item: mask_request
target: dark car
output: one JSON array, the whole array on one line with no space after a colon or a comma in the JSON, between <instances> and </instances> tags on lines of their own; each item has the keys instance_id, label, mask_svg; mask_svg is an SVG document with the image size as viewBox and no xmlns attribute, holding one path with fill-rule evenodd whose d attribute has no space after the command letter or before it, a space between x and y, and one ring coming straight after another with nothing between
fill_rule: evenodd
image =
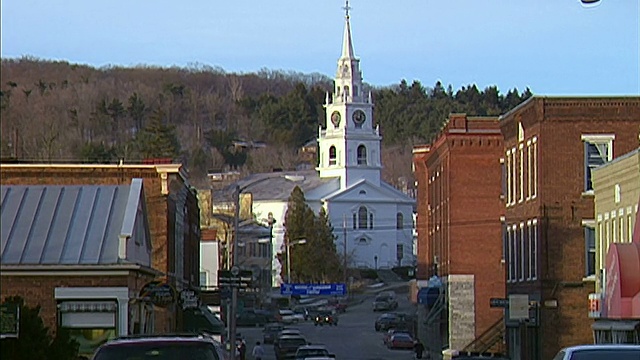
<instances>
[{"instance_id":1,"label":"dark car","mask_svg":"<svg viewBox=\"0 0 640 360\"><path fill-rule=\"evenodd\" d=\"M302 336L301 330L293 328L286 327L280 331L275 337L273 342L274 346L274 350L276 346L277 348L277 344L280 338L284 336Z\"/></svg>"},{"instance_id":2,"label":"dark car","mask_svg":"<svg viewBox=\"0 0 640 360\"><path fill-rule=\"evenodd\" d=\"M268 317L264 314L260 313L256 313L256 312L252 310L248 310L238 314L236 320L236 326L252 326L261 327L270 322Z\"/></svg>"},{"instance_id":3,"label":"dark car","mask_svg":"<svg viewBox=\"0 0 640 360\"><path fill-rule=\"evenodd\" d=\"M209 337L200 335L149 335L151 336L123 338L114 339L100 346L96 351L93 358L95 360L149 359L147 358L164 359L188 359L211 360L222 360L225 358L223 346Z\"/></svg>"},{"instance_id":4,"label":"dark car","mask_svg":"<svg viewBox=\"0 0 640 360\"><path fill-rule=\"evenodd\" d=\"M267 324L266 324L263 330L263 342L266 344L270 344L274 343L274 341L279 332L281 332L284 328L283 324L277 323L269 323Z\"/></svg>"},{"instance_id":5,"label":"dark car","mask_svg":"<svg viewBox=\"0 0 640 360\"><path fill-rule=\"evenodd\" d=\"M414 339L407 333L399 332L390 336L389 340L387 342L387 347L391 349L413 349L414 345Z\"/></svg>"},{"instance_id":6,"label":"dark car","mask_svg":"<svg viewBox=\"0 0 640 360\"><path fill-rule=\"evenodd\" d=\"M386 313L379 316L376 320L374 325L376 331L386 331L393 328L402 329L409 329L409 320L407 315L395 313Z\"/></svg>"},{"instance_id":7,"label":"dark car","mask_svg":"<svg viewBox=\"0 0 640 360\"><path fill-rule=\"evenodd\" d=\"M277 360L280 360L290 358L294 358L298 348L302 346L307 345L307 341L303 336L297 335L287 335L285 336L281 336L274 347Z\"/></svg>"},{"instance_id":8,"label":"dark car","mask_svg":"<svg viewBox=\"0 0 640 360\"><path fill-rule=\"evenodd\" d=\"M319 326L317 325L323 326L324 324L337 326L338 324L338 319L336 315L331 312L327 311L322 311L324 312L319 312L314 318L314 326Z\"/></svg>"}]
</instances>

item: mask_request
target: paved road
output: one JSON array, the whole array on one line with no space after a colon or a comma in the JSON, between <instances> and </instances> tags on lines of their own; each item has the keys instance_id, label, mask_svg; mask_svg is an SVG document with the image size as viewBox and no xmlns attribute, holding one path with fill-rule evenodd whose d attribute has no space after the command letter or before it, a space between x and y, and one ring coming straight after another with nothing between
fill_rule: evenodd
<instances>
[{"instance_id":1,"label":"paved road","mask_svg":"<svg viewBox=\"0 0 640 360\"><path fill-rule=\"evenodd\" d=\"M371 307L372 297L367 299L361 304L350 307L345 314L340 314L338 327L331 326L315 327L312 322L301 323L294 326L300 329L309 342L326 345L338 360L376 360L381 359L402 360L409 360L414 358L412 352L404 350L389 350L384 346L382 341L383 333L374 331L374 322L379 313L374 313ZM238 328L247 341L248 355L246 360L251 360L250 353L256 340L262 340L262 331L258 328ZM399 307L397 311L410 312L412 308L405 294L398 294ZM266 354L266 360L275 360L275 355L271 344L265 346Z\"/></svg>"}]
</instances>

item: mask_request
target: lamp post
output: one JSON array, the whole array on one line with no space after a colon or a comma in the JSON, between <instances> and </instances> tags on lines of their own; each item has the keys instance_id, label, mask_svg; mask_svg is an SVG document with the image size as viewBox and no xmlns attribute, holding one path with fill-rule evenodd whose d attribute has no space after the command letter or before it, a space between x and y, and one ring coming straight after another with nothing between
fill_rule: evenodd
<instances>
[{"instance_id":1,"label":"lamp post","mask_svg":"<svg viewBox=\"0 0 640 360\"><path fill-rule=\"evenodd\" d=\"M305 239L299 239L292 242L288 240L287 241L286 247L287 253L287 279L288 283L291 283L291 260L290 262L291 255L290 251L291 247L296 245L303 244L304 244L308 241Z\"/></svg>"}]
</instances>

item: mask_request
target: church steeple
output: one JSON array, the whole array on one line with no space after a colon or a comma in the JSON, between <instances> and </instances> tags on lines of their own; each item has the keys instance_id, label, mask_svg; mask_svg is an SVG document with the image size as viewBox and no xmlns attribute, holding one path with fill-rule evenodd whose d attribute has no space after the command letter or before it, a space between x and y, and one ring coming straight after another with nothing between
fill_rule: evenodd
<instances>
[{"instance_id":1,"label":"church steeple","mask_svg":"<svg viewBox=\"0 0 640 360\"><path fill-rule=\"evenodd\" d=\"M350 8L349 5L349 1L347 0L344 8L345 10L345 25L343 39L342 54L341 59L353 59L354 57L353 45L352 42L350 25L349 18L350 20L349 12Z\"/></svg>"},{"instance_id":2,"label":"church steeple","mask_svg":"<svg viewBox=\"0 0 640 360\"><path fill-rule=\"evenodd\" d=\"M354 55L350 22L349 1L346 0L345 11L345 24L342 42L342 53L337 62L337 72L334 80L335 86L332 94L327 94L325 106L326 112L326 129L320 128L318 137L320 158L317 169L321 177L340 177L343 189L363 179L377 186L380 182L380 144L381 138L378 128L373 121L373 105L370 93L366 94L363 90L362 74L359 66L361 61Z\"/></svg>"}]
</instances>

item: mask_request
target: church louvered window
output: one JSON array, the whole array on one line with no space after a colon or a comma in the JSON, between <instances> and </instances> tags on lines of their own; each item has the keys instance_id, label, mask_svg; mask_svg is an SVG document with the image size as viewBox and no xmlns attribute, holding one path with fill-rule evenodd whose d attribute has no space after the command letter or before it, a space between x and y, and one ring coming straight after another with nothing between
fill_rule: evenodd
<instances>
[{"instance_id":1,"label":"church louvered window","mask_svg":"<svg viewBox=\"0 0 640 360\"><path fill-rule=\"evenodd\" d=\"M366 165L367 163L367 151L365 146L364 145L360 145L357 149L357 164L360 165Z\"/></svg>"},{"instance_id":2,"label":"church louvered window","mask_svg":"<svg viewBox=\"0 0 640 360\"><path fill-rule=\"evenodd\" d=\"M331 146L329 149L329 165L336 165L337 161L337 153L336 148L335 146Z\"/></svg>"}]
</instances>

